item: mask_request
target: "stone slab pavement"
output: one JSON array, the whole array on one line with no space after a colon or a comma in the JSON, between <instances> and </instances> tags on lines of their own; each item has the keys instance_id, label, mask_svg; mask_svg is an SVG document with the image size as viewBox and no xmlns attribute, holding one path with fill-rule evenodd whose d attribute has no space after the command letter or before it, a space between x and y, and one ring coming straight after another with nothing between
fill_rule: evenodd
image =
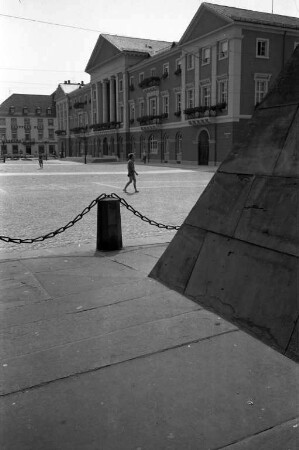
<instances>
[{"instance_id":1,"label":"stone slab pavement","mask_svg":"<svg viewBox=\"0 0 299 450\"><path fill-rule=\"evenodd\" d=\"M299 448L299 423L298 368L295 362L287 358L240 330L235 326L147 276L166 248L168 243L144 241L115 252L96 252L91 246L69 247L0 256L1 412L0 450L263 450L294 450Z\"/></svg>"}]
</instances>

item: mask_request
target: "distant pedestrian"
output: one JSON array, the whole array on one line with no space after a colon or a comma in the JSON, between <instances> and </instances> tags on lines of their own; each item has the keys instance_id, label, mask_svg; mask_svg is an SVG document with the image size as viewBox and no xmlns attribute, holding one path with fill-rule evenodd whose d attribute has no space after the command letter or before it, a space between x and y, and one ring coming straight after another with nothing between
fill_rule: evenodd
<instances>
[{"instance_id":1,"label":"distant pedestrian","mask_svg":"<svg viewBox=\"0 0 299 450\"><path fill-rule=\"evenodd\" d=\"M130 153L128 156L128 165L127 163L129 181L128 182L124 188L123 190L125 193L127 188L133 181L133 185L136 193L140 191L137 190L136 183L136 174L138 177L138 174L135 169L135 164L134 162L135 158L133 153Z\"/></svg>"},{"instance_id":2,"label":"distant pedestrian","mask_svg":"<svg viewBox=\"0 0 299 450\"><path fill-rule=\"evenodd\" d=\"M143 163L146 164L146 153L144 153L143 156Z\"/></svg>"},{"instance_id":3,"label":"distant pedestrian","mask_svg":"<svg viewBox=\"0 0 299 450\"><path fill-rule=\"evenodd\" d=\"M40 153L38 157L38 160L39 166L42 170L43 168L43 155Z\"/></svg>"}]
</instances>

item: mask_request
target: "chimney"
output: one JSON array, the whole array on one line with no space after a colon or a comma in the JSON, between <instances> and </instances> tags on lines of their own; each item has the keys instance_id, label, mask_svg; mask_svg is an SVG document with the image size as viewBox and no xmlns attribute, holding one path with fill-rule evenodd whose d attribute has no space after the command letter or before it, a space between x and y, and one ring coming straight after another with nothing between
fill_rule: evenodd
<instances>
[{"instance_id":1,"label":"chimney","mask_svg":"<svg viewBox=\"0 0 299 450\"><path fill-rule=\"evenodd\" d=\"M68 84L70 84L70 80L68 80Z\"/></svg>"},{"instance_id":2,"label":"chimney","mask_svg":"<svg viewBox=\"0 0 299 450\"><path fill-rule=\"evenodd\" d=\"M84 85L84 81L81 81L81 85L83 86Z\"/></svg>"}]
</instances>

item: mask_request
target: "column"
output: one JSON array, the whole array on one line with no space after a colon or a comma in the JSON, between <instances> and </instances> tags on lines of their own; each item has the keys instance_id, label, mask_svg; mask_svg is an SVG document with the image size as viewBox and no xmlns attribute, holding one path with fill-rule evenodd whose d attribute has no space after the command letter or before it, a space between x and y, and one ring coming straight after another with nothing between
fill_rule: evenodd
<instances>
[{"instance_id":1,"label":"column","mask_svg":"<svg viewBox=\"0 0 299 450\"><path fill-rule=\"evenodd\" d=\"M119 97L118 88L119 90L118 85L119 87L118 79L118 75L116 75L115 83L116 87L116 121L118 122L120 121L119 116Z\"/></svg>"},{"instance_id":2,"label":"column","mask_svg":"<svg viewBox=\"0 0 299 450\"><path fill-rule=\"evenodd\" d=\"M110 121L115 121L116 119L116 97L115 93L116 89L115 84L115 78L113 75L110 79Z\"/></svg>"},{"instance_id":3,"label":"column","mask_svg":"<svg viewBox=\"0 0 299 450\"><path fill-rule=\"evenodd\" d=\"M102 102L102 84L101 82L97 82L96 85L96 106L97 118L96 123L102 123L103 119Z\"/></svg>"},{"instance_id":4,"label":"column","mask_svg":"<svg viewBox=\"0 0 299 450\"><path fill-rule=\"evenodd\" d=\"M195 62L194 79L195 94L194 95L194 105L195 107L199 106L200 97L199 92L199 86L200 70L201 58L199 57L199 53L198 53L194 55Z\"/></svg>"},{"instance_id":5,"label":"column","mask_svg":"<svg viewBox=\"0 0 299 450\"><path fill-rule=\"evenodd\" d=\"M109 122L108 121L108 80L103 80L102 85L102 95L103 113L103 123Z\"/></svg>"},{"instance_id":6,"label":"column","mask_svg":"<svg viewBox=\"0 0 299 450\"><path fill-rule=\"evenodd\" d=\"M241 38L234 38L229 41L229 68L228 91L228 114L230 117L235 116L239 116L240 112L240 99L241 77Z\"/></svg>"},{"instance_id":7,"label":"column","mask_svg":"<svg viewBox=\"0 0 299 450\"><path fill-rule=\"evenodd\" d=\"M215 105L217 102L217 43L214 43L211 47L211 105Z\"/></svg>"},{"instance_id":8,"label":"column","mask_svg":"<svg viewBox=\"0 0 299 450\"><path fill-rule=\"evenodd\" d=\"M184 51L182 52L181 61L181 71L182 69L181 76L181 111L182 109L181 116L181 121L185 121L185 115L183 112L186 108L186 55Z\"/></svg>"}]
</instances>

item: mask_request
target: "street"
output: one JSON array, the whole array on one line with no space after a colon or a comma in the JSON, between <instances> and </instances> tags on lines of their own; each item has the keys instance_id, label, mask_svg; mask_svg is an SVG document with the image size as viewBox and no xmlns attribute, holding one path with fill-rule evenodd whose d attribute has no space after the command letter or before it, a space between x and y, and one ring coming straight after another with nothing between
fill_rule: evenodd
<instances>
[{"instance_id":1,"label":"street","mask_svg":"<svg viewBox=\"0 0 299 450\"><path fill-rule=\"evenodd\" d=\"M215 169L206 166L189 168L136 164L136 169L139 174L137 178L137 186L140 192L136 195L131 184L128 189L128 194L123 193L123 188L128 180L126 163L102 164L83 164L67 161L49 160L44 162L44 168L40 170L37 160L28 160L7 161L0 164L0 204L1 220L0 235L12 238L31 239L50 233L64 226L78 215L96 198L103 193L109 194L113 192L119 195L143 215L154 221L168 225L180 226L212 177ZM96 244L96 235L97 225L96 221L97 207L95 206L77 224L58 235L40 242L17 244L0 241L0 252L12 252L64 246L70 244ZM122 206L121 213L123 244L134 245L134 239L145 237L159 237L160 242L165 236L165 242L170 240L176 232L158 228L141 220Z\"/></svg>"}]
</instances>

